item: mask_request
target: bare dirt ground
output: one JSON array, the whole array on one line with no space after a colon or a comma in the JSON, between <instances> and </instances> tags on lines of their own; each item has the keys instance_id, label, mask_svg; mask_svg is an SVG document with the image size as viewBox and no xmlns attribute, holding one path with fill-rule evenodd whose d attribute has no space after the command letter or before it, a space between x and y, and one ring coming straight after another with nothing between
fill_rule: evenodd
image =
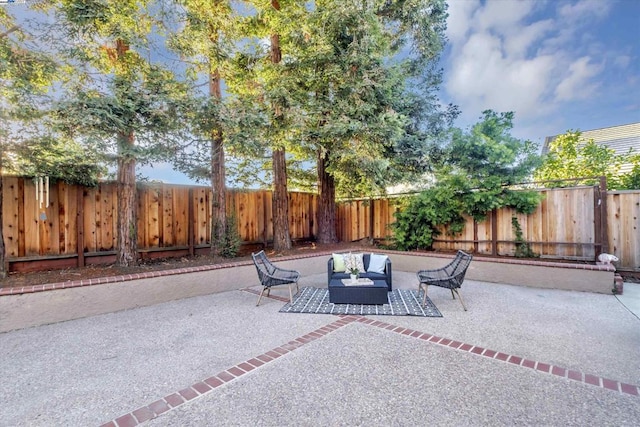
<instances>
[{"instance_id":1,"label":"bare dirt ground","mask_svg":"<svg viewBox=\"0 0 640 427\"><path fill-rule=\"evenodd\" d=\"M201 256L143 260L139 265L130 267L119 267L115 265L93 265L80 268L72 268L23 273L9 273L6 278L0 280L0 287L18 287L63 282L95 278L114 276L153 271L158 271L240 261L251 261L251 251L257 252L260 248L255 247L251 248L243 248L236 258L216 258L209 256ZM298 255L303 252L318 251L340 251L359 246L365 246L357 243L350 244L342 243L330 245L318 245L311 242L295 243L291 250L275 253L272 248L264 249L268 256L275 259L279 256ZM371 246L367 246L371 250Z\"/></svg>"}]
</instances>

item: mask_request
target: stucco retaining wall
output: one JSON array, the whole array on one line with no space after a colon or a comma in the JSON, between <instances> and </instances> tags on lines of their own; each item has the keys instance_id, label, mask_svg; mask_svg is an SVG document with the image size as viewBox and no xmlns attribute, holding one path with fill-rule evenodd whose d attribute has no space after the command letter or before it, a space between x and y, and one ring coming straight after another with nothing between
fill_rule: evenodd
<instances>
[{"instance_id":1,"label":"stucco retaining wall","mask_svg":"<svg viewBox=\"0 0 640 427\"><path fill-rule=\"evenodd\" d=\"M238 262L225 265L199 267L89 280L19 288L0 288L0 332L52 323L166 302L179 299L245 288L259 285L255 267L251 262ZM467 273L467 279L544 288L594 292L610 294L613 286L615 268L608 266L496 259L475 257ZM421 253L411 253L392 251L378 251L389 255L393 264L393 270L410 272L441 267L453 258L453 254ZM324 252L284 258L274 258L274 262L281 267L300 271L303 277L325 273L330 252Z\"/></svg>"},{"instance_id":2,"label":"stucco retaining wall","mask_svg":"<svg viewBox=\"0 0 640 427\"><path fill-rule=\"evenodd\" d=\"M615 267L607 265L596 265L572 263L550 262L542 260L526 260L480 257L475 256L467 271L466 278L479 281L509 284L521 286L611 294L614 282ZM418 253L394 252L387 252L393 262L393 269L401 271L417 271L421 269L432 269L444 266L453 258L454 254Z\"/></svg>"}]
</instances>

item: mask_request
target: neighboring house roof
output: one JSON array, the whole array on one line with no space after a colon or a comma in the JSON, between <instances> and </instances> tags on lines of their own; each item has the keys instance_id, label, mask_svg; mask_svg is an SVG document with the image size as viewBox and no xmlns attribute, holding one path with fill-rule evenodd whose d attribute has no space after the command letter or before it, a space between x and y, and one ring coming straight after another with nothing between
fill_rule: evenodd
<instances>
[{"instance_id":1,"label":"neighboring house roof","mask_svg":"<svg viewBox=\"0 0 640 427\"><path fill-rule=\"evenodd\" d=\"M581 131L581 138L586 141L592 139L598 144L605 145L615 150L616 154L620 155L627 154L631 148L634 153L640 153L640 122L591 130ZM546 137L542 149L542 154L546 154L549 149L549 145L558 135ZM624 165L619 172L624 173L631 171L631 165Z\"/></svg>"}]
</instances>

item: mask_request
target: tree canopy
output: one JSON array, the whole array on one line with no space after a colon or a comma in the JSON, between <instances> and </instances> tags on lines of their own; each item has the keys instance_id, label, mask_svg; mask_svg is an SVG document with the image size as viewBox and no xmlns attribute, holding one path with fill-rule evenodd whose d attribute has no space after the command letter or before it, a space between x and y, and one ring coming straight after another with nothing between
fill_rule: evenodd
<instances>
[{"instance_id":1,"label":"tree canopy","mask_svg":"<svg viewBox=\"0 0 640 427\"><path fill-rule=\"evenodd\" d=\"M640 189L640 153L629 152L624 154L616 154L615 150L603 144L598 144L592 139L584 140L580 131L569 130L565 133L556 137L550 142L548 151L541 166L535 172L535 179L540 180L560 180L556 185L562 185L562 180L568 180L580 178L593 178L581 181L587 184L594 184L598 182L597 177L603 176L607 177L607 187L611 189ZM621 167L626 164L631 165L631 171L621 174Z\"/></svg>"}]
</instances>

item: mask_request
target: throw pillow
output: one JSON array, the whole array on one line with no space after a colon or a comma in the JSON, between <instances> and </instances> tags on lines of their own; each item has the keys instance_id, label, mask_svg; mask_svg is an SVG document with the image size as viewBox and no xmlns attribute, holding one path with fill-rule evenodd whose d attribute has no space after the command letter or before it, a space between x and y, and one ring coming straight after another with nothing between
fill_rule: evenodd
<instances>
[{"instance_id":1,"label":"throw pillow","mask_svg":"<svg viewBox=\"0 0 640 427\"><path fill-rule=\"evenodd\" d=\"M363 254L354 254L350 253L345 256L345 267L347 271L349 271L354 268L358 270L358 272L365 272L364 264L363 259Z\"/></svg>"},{"instance_id":2,"label":"throw pillow","mask_svg":"<svg viewBox=\"0 0 640 427\"><path fill-rule=\"evenodd\" d=\"M340 254L333 253L332 255L333 259L333 271L336 272L344 272L346 271L344 255Z\"/></svg>"},{"instance_id":3,"label":"throw pillow","mask_svg":"<svg viewBox=\"0 0 640 427\"><path fill-rule=\"evenodd\" d=\"M370 260L367 272L369 272L384 274L387 257L386 255L372 254L370 256Z\"/></svg>"}]
</instances>

